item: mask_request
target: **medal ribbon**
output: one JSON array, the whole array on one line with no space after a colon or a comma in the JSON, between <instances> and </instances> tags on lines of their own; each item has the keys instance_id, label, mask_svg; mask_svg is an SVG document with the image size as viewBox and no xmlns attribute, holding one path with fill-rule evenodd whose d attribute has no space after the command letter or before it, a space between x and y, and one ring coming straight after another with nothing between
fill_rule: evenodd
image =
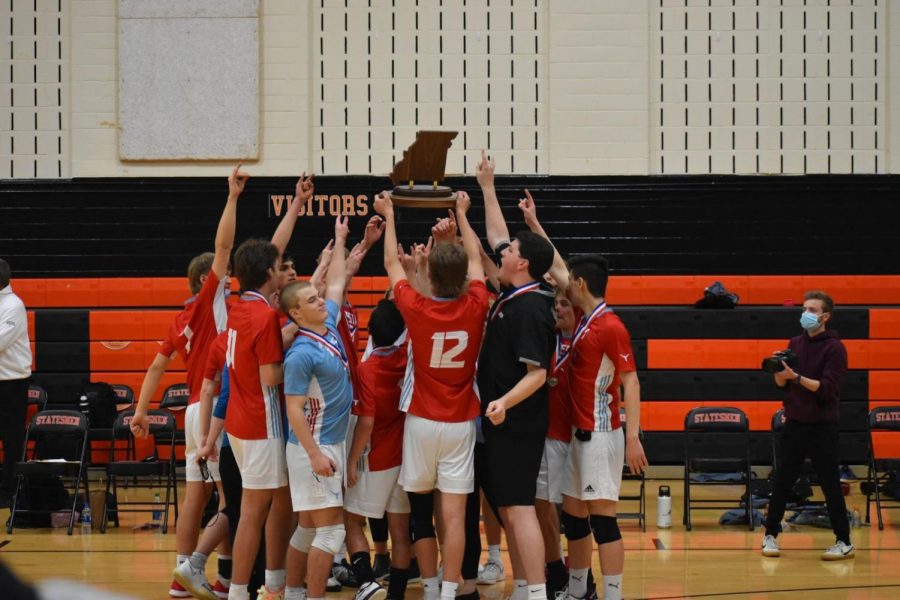
<instances>
[{"instance_id":1,"label":"medal ribbon","mask_svg":"<svg viewBox=\"0 0 900 600\"><path fill-rule=\"evenodd\" d=\"M569 350L564 356L560 357L556 365L558 370L562 365L571 355L578 341L585 333L594 319L613 309L608 307L605 301L596 307L587 318L583 318L577 327L571 342Z\"/></svg>"},{"instance_id":2,"label":"medal ribbon","mask_svg":"<svg viewBox=\"0 0 900 600\"><path fill-rule=\"evenodd\" d=\"M259 292L254 290L249 290L251 291L246 291L241 294L241 300L254 301L258 300L262 301L268 305L269 303L267 299Z\"/></svg>"},{"instance_id":3,"label":"medal ribbon","mask_svg":"<svg viewBox=\"0 0 900 600\"><path fill-rule=\"evenodd\" d=\"M507 293L502 294L491 308L489 320L493 321L499 313L503 305L509 301L523 294L538 290L540 285L539 282L533 282L514 289Z\"/></svg>"},{"instance_id":4,"label":"medal ribbon","mask_svg":"<svg viewBox=\"0 0 900 600\"><path fill-rule=\"evenodd\" d=\"M338 358L349 373L349 362L342 348L338 345L333 343L320 334L308 329L300 327L298 330L298 334L309 338L325 347L328 351Z\"/></svg>"}]
</instances>

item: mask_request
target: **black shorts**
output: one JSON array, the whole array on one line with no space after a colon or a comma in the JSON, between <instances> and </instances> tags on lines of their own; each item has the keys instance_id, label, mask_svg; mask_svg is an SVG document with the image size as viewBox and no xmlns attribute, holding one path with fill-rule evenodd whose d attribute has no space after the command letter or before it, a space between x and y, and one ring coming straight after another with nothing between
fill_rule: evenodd
<instances>
[{"instance_id":1,"label":"black shorts","mask_svg":"<svg viewBox=\"0 0 900 600\"><path fill-rule=\"evenodd\" d=\"M484 476L482 486L488 495L492 505L499 507L516 506L532 506L535 502L537 477L539 472L543 453L545 436L543 433L512 433L500 430L485 431Z\"/></svg>"}]
</instances>

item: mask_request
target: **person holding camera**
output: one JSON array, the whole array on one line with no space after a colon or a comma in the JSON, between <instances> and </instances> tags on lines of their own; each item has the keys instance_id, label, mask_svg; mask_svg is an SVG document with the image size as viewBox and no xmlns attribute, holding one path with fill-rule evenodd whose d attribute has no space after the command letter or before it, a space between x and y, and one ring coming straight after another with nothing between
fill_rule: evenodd
<instances>
[{"instance_id":1,"label":"person holding camera","mask_svg":"<svg viewBox=\"0 0 900 600\"><path fill-rule=\"evenodd\" d=\"M840 385L847 368L847 350L835 332L825 330L835 305L829 295L821 291L810 291L805 294L800 324L806 332L791 339L788 350L775 354L782 368L773 374L776 385L788 391L784 401L786 422L780 439L780 457L766 523L766 530L762 545L762 556L780 557L780 550L776 539L785 510L786 498L796 481L806 457L810 458L820 482L837 542L822 554L822 560L840 560L854 558L855 550L850 540L846 506L841 489L839 474L839 428L838 424Z\"/></svg>"}]
</instances>

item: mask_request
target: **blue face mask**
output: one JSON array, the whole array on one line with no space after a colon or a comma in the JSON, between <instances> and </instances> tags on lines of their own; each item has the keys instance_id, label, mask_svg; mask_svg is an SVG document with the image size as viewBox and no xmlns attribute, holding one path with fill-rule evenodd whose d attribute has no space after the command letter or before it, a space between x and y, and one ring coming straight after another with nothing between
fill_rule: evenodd
<instances>
[{"instance_id":1,"label":"blue face mask","mask_svg":"<svg viewBox=\"0 0 900 600\"><path fill-rule=\"evenodd\" d=\"M809 311L804 311L800 318L800 323L803 329L808 331L815 329L819 326L819 316L816 314Z\"/></svg>"}]
</instances>

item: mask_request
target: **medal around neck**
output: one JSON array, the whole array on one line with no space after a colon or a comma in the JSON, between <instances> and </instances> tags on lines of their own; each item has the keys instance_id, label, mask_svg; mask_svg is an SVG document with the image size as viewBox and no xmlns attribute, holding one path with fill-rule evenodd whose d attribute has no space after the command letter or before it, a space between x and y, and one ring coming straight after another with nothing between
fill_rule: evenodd
<instances>
[{"instance_id":1,"label":"medal around neck","mask_svg":"<svg viewBox=\"0 0 900 600\"><path fill-rule=\"evenodd\" d=\"M408 149L403 152L403 157L394 167L390 177L394 186L391 195L392 201L396 206L418 208L451 208L455 206L456 193L447 186L440 184L445 175L447 153L458 132L442 131L419 131L416 135L416 139Z\"/></svg>"}]
</instances>

